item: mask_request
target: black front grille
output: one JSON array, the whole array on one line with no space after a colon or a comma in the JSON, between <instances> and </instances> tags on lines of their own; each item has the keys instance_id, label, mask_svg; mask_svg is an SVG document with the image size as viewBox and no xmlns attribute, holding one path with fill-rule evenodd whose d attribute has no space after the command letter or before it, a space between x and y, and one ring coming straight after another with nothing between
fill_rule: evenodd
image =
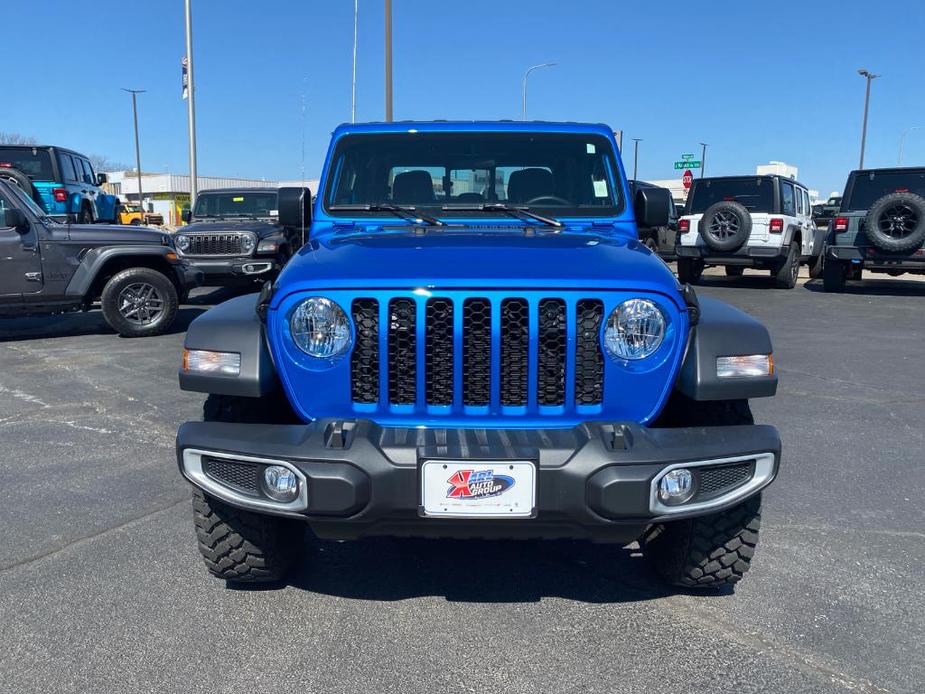
<instances>
[{"instance_id":1,"label":"black front grille","mask_svg":"<svg viewBox=\"0 0 925 694\"><path fill-rule=\"evenodd\" d=\"M465 300L463 307L463 401L465 405L476 406L488 405L490 401L491 383L491 305L489 300L484 298L475 298Z\"/></svg>"},{"instance_id":2,"label":"black front grille","mask_svg":"<svg viewBox=\"0 0 925 694\"><path fill-rule=\"evenodd\" d=\"M577 315L575 377L575 400L577 404L590 405L600 404L603 399L603 356L600 344L600 331L603 315L603 303L598 300L590 300L577 301L576 311Z\"/></svg>"},{"instance_id":3,"label":"black front grille","mask_svg":"<svg viewBox=\"0 0 925 694\"><path fill-rule=\"evenodd\" d=\"M379 303L374 299L355 299L352 304L352 312L356 333L356 343L351 358L351 390L353 401L360 403L377 403L379 396Z\"/></svg>"},{"instance_id":4,"label":"black front grille","mask_svg":"<svg viewBox=\"0 0 925 694\"><path fill-rule=\"evenodd\" d=\"M565 401L566 357L566 309L564 301L557 299L549 299L539 302L538 347L538 402L542 405L563 405Z\"/></svg>"},{"instance_id":5,"label":"black front grille","mask_svg":"<svg viewBox=\"0 0 925 694\"><path fill-rule=\"evenodd\" d=\"M388 393L390 402L396 404L414 404L416 394L416 375L417 347L415 303L412 299L400 298L391 300L389 304L388 349Z\"/></svg>"},{"instance_id":6,"label":"black front grille","mask_svg":"<svg viewBox=\"0 0 925 694\"><path fill-rule=\"evenodd\" d=\"M450 299L432 298L426 303L425 338L426 342L425 357L425 396L428 404L437 405L451 405L453 401L454 346L453 341L453 303Z\"/></svg>"},{"instance_id":7,"label":"black front grille","mask_svg":"<svg viewBox=\"0 0 925 694\"><path fill-rule=\"evenodd\" d=\"M187 255L245 255L244 246L244 240L247 235L239 233L215 233L211 234L191 234L187 235L190 240L190 247L183 253Z\"/></svg>"},{"instance_id":8,"label":"black front grille","mask_svg":"<svg viewBox=\"0 0 925 694\"><path fill-rule=\"evenodd\" d=\"M715 466L705 467L698 469L698 487L694 501L709 500L732 490L748 482L753 477L754 461L744 461L744 462Z\"/></svg>"},{"instance_id":9,"label":"black front grille","mask_svg":"<svg viewBox=\"0 0 925 694\"><path fill-rule=\"evenodd\" d=\"M259 481L262 465L256 463L241 461L232 461L204 456L202 460L203 472L209 477L224 485L251 496L260 496Z\"/></svg>"},{"instance_id":10,"label":"black front grille","mask_svg":"<svg viewBox=\"0 0 925 694\"><path fill-rule=\"evenodd\" d=\"M501 404L509 406L522 406L527 404L529 372L529 315L527 302L523 299L505 299L501 305Z\"/></svg>"}]
</instances>

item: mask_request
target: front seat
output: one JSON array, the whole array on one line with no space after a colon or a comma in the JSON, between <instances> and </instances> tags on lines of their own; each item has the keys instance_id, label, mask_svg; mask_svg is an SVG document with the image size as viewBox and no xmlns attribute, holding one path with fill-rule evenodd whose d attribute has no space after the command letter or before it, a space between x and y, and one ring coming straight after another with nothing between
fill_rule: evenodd
<instances>
[{"instance_id":1,"label":"front seat","mask_svg":"<svg viewBox=\"0 0 925 694\"><path fill-rule=\"evenodd\" d=\"M423 204L435 202L435 197L431 175L425 170L413 170L397 174L392 182L391 201L396 204Z\"/></svg>"},{"instance_id":2,"label":"front seat","mask_svg":"<svg viewBox=\"0 0 925 694\"><path fill-rule=\"evenodd\" d=\"M527 168L512 172L509 177L507 191L508 202L523 203L535 198L555 194L554 183L552 173L546 169L540 168Z\"/></svg>"}]
</instances>

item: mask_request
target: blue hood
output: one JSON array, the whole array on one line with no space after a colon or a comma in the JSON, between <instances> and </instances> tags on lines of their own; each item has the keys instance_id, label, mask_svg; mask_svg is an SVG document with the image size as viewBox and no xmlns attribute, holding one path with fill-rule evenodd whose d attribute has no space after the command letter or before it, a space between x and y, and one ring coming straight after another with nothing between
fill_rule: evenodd
<instances>
[{"instance_id":1,"label":"blue hood","mask_svg":"<svg viewBox=\"0 0 925 694\"><path fill-rule=\"evenodd\" d=\"M281 275L274 303L295 292L318 289L371 288L444 288L599 289L614 288L654 292L666 295L682 309L678 283L665 263L636 240L590 232L539 233L528 237L521 229L496 229L477 232L439 230L417 235L411 232L377 232L324 237L307 245L289 264Z\"/></svg>"}]
</instances>

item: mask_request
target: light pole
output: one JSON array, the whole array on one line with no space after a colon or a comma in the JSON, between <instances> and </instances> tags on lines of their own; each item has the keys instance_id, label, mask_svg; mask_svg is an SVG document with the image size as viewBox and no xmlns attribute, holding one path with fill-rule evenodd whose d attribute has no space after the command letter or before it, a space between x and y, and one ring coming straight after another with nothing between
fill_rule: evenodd
<instances>
[{"instance_id":1,"label":"light pole","mask_svg":"<svg viewBox=\"0 0 925 694\"><path fill-rule=\"evenodd\" d=\"M522 120L526 121L526 109L527 87L527 83L529 74L536 69L552 67L558 64L551 61L551 63L547 63L539 64L529 67L524 74L522 84Z\"/></svg>"},{"instance_id":2,"label":"light pole","mask_svg":"<svg viewBox=\"0 0 925 694\"><path fill-rule=\"evenodd\" d=\"M354 0L354 21L353 44L352 89L351 114L351 122L356 122L356 82L357 60L358 23L358 0Z\"/></svg>"},{"instance_id":3,"label":"light pole","mask_svg":"<svg viewBox=\"0 0 925 694\"><path fill-rule=\"evenodd\" d=\"M142 190L142 174L140 160L140 149L137 110L137 94L143 93L147 90L137 90L122 88L123 91L130 93L132 97L132 101L136 156L136 169L138 185L139 206L142 216L142 221L144 221L144 214Z\"/></svg>"},{"instance_id":4,"label":"light pole","mask_svg":"<svg viewBox=\"0 0 925 694\"><path fill-rule=\"evenodd\" d=\"M705 166L705 155L708 144L703 142L699 143L702 147L701 168L700 178L704 178Z\"/></svg>"},{"instance_id":5,"label":"light pole","mask_svg":"<svg viewBox=\"0 0 925 694\"><path fill-rule=\"evenodd\" d=\"M637 177L638 163L638 155L639 143L643 140L640 138L633 138L634 146L634 159L633 178L634 182L638 181Z\"/></svg>"},{"instance_id":6,"label":"light pole","mask_svg":"<svg viewBox=\"0 0 925 694\"><path fill-rule=\"evenodd\" d=\"M857 73L866 79L866 90L864 110L861 142L860 159L859 168L863 170L865 152L868 117L869 102L870 98L871 84L872 80L880 76L865 69L859 69Z\"/></svg>"},{"instance_id":7,"label":"light pole","mask_svg":"<svg viewBox=\"0 0 925 694\"><path fill-rule=\"evenodd\" d=\"M901 136L900 141L898 160L898 165L902 166L904 151L904 147L905 139L909 132L914 130L925 129L925 125L918 125L916 126L912 126L904 130Z\"/></svg>"},{"instance_id":8,"label":"light pole","mask_svg":"<svg viewBox=\"0 0 925 694\"><path fill-rule=\"evenodd\" d=\"M392 96L392 0L385 0L385 105L385 122L391 122L393 118Z\"/></svg>"},{"instance_id":9,"label":"light pole","mask_svg":"<svg viewBox=\"0 0 925 694\"><path fill-rule=\"evenodd\" d=\"M196 151L195 101L192 25L191 0L185 0L186 57L187 61L188 87L188 118L189 140L190 176L190 209L194 208L198 190L197 160Z\"/></svg>"}]
</instances>

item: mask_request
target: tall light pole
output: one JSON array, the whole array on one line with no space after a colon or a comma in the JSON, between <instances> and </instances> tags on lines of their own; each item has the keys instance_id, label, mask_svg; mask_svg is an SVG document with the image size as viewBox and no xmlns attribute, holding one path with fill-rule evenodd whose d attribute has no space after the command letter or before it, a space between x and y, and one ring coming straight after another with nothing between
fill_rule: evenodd
<instances>
[{"instance_id":1,"label":"tall light pole","mask_svg":"<svg viewBox=\"0 0 925 694\"><path fill-rule=\"evenodd\" d=\"M357 60L358 25L358 0L354 0L354 21L353 44L353 57L352 80L351 120L351 122L356 122L356 82Z\"/></svg>"},{"instance_id":2,"label":"tall light pole","mask_svg":"<svg viewBox=\"0 0 925 694\"><path fill-rule=\"evenodd\" d=\"M195 101L192 25L191 0L185 0L186 57L187 61L188 89L188 117L189 139L190 177L190 209L194 208L198 190L197 160L196 151Z\"/></svg>"},{"instance_id":3,"label":"tall light pole","mask_svg":"<svg viewBox=\"0 0 925 694\"><path fill-rule=\"evenodd\" d=\"M912 126L904 130L901 136L900 141L898 160L898 165L902 166L903 160L905 139L909 132L914 130L925 129L925 125L919 125L915 126Z\"/></svg>"},{"instance_id":4,"label":"tall light pole","mask_svg":"<svg viewBox=\"0 0 925 694\"><path fill-rule=\"evenodd\" d=\"M142 173L140 161L140 151L137 106L137 95L141 93L145 93L146 90L138 90L122 88L123 91L130 93L132 97L136 158L136 169L138 185L139 207L142 214L142 221L144 221L144 214L142 190Z\"/></svg>"},{"instance_id":5,"label":"tall light pole","mask_svg":"<svg viewBox=\"0 0 925 694\"><path fill-rule=\"evenodd\" d=\"M643 140L640 138L633 138L634 146L634 157L633 180L638 181L637 177L638 165L638 155L639 143Z\"/></svg>"},{"instance_id":6,"label":"tall light pole","mask_svg":"<svg viewBox=\"0 0 925 694\"><path fill-rule=\"evenodd\" d=\"M699 143L702 147L701 168L700 178L704 178L705 166L705 155L708 144L703 142Z\"/></svg>"},{"instance_id":7,"label":"tall light pole","mask_svg":"<svg viewBox=\"0 0 925 694\"><path fill-rule=\"evenodd\" d=\"M861 142L860 159L859 168L863 170L865 152L869 105L871 86L872 80L880 76L865 69L859 69L857 73L866 79L866 90L864 110Z\"/></svg>"},{"instance_id":8,"label":"tall light pole","mask_svg":"<svg viewBox=\"0 0 925 694\"><path fill-rule=\"evenodd\" d=\"M528 76L533 71L538 69L551 67L557 65L557 63L552 62L548 63L539 64L529 67L524 74L522 84L522 120L526 121L526 109L527 87Z\"/></svg>"},{"instance_id":9,"label":"tall light pole","mask_svg":"<svg viewBox=\"0 0 925 694\"><path fill-rule=\"evenodd\" d=\"M392 104L393 100L392 87L392 0L385 0L385 105L385 121L390 123L393 119L393 111Z\"/></svg>"}]
</instances>

